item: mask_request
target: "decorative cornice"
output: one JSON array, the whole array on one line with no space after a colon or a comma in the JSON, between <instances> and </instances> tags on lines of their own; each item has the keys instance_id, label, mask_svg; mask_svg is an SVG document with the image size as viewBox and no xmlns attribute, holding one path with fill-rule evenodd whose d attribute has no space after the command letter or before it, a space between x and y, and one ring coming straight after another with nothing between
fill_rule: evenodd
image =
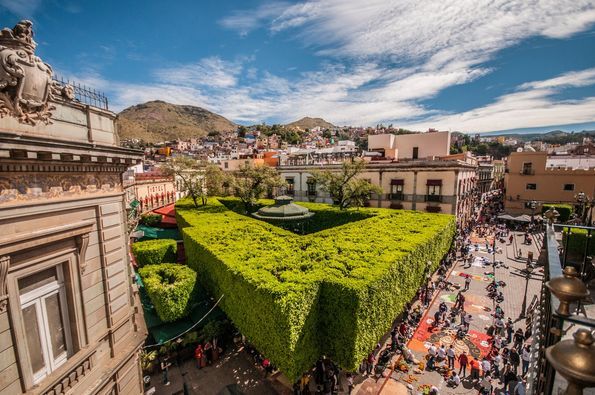
<instances>
[{"instance_id":1,"label":"decorative cornice","mask_svg":"<svg viewBox=\"0 0 595 395\"><path fill-rule=\"evenodd\" d=\"M74 223L49 228L45 228L34 232L18 233L5 237L0 237L0 254L10 254L30 248L78 236L84 234L88 234L93 230L94 220L87 220Z\"/></svg>"},{"instance_id":2,"label":"decorative cornice","mask_svg":"<svg viewBox=\"0 0 595 395\"><path fill-rule=\"evenodd\" d=\"M13 203L17 201L35 201L53 199L60 199L91 195L98 195L123 191L120 172L100 173L91 171L87 172L80 171L76 173L65 173L63 168L60 172L55 173L30 170L23 172L12 170L6 171L0 164L0 205L7 203Z\"/></svg>"}]
</instances>

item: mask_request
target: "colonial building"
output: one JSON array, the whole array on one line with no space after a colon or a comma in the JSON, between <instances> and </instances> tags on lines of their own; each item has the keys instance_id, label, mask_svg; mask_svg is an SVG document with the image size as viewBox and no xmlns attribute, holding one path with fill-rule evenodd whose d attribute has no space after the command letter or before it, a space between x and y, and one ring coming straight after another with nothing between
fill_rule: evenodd
<instances>
[{"instance_id":1,"label":"colonial building","mask_svg":"<svg viewBox=\"0 0 595 395\"><path fill-rule=\"evenodd\" d=\"M369 162L361 177L380 187L384 193L378 196L372 196L369 202L370 206L436 212L456 215L460 224L466 224L471 218L476 197L476 165L462 160L439 159L441 160L419 160L399 162ZM312 175L313 170L340 170L341 164L320 166L279 166L278 169L287 184L286 193L299 201L311 201L332 203L332 198L316 184Z\"/></svg>"},{"instance_id":2,"label":"colonial building","mask_svg":"<svg viewBox=\"0 0 595 395\"><path fill-rule=\"evenodd\" d=\"M514 152L508 158L505 180L505 210L512 214L532 212L528 202L533 201L539 203L576 203L575 197L580 191L592 198L595 194L595 159L587 156L550 156L545 152Z\"/></svg>"},{"instance_id":3,"label":"colonial building","mask_svg":"<svg viewBox=\"0 0 595 395\"><path fill-rule=\"evenodd\" d=\"M142 394L139 352L145 337L144 323L127 253L126 214L122 177L127 168L142 158L141 152L118 147L114 113L107 110L107 100L97 93L54 82L51 67L36 57L31 22L23 20L12 29L0 31L0 116L0 294L0 394L10 395L23 393L42 394L89 393L98 394Z\"/></svg>"}]
</instances>

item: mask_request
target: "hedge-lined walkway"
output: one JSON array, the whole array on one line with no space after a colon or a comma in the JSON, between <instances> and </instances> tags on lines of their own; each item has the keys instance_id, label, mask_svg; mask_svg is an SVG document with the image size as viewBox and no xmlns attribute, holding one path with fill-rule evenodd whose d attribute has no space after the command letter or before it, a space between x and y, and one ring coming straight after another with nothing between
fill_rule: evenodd
<instances>
[{"instance_id":1,"label":"hedge-lined walkway","mask_svg":"<svg viewBox=\"0 0 595 395\"><path fill-rule=\"evenodd\" d=\"M488 327L493 324L492 312L495 306L492 300L488 298L486 288L492 277L487 274L492 271L491 265L481 266L481 258L486 258L491 264L493 256L485 250L485 239L473 234L470 238L477 243L472 245L471 254L473 258L471 266L460 260L455 264L446 280L454 284L464 285L464 276L468 275L472 278L469 289L465 294L465 310L473 316L470 327L468 340L455 342L453 333L430 329L434 314L443 300L450 310L453 306L457 290L437 292L408 345L417 360L424 361L431 343L438 347L443 344L447 347L453 343L457 355L464 351L481 359L490 351L490 338L487 333ZM525 329L525 319L519 319L525 286L525 277L523 271L528 251L532 251L537 259L539 251L541 235L537 235L536 242L530 245L523 244L524 232L514 232L514 242L497 243L497 247L501 249L501 253L496 253L496 260L503 261L508 268L498 267L495 273L497 281L505 281L507 285L503 288L504 300L500 305L504 311L506 317L511 317L514 323L514 329ZM441 395L448 394L476 393L479 388L468 379L471 370L467 366L467 375L461 378L463 383L456 388L447 388L444 370L424 371L419 374L413 373L417 365L410 364L409 373L394 372L392 378L412 387L415 393L421 393L421 386L435 386ZM539 291L543 275L543 268L540 267L534 271L528 283L527 305ZM504 394L502 382L495 378L491 381L495 389L494 394ZM517 253L520 247L524 258L518 259ZM455 361L455 370L459 371L459 364ZM396 356L393 360L397 360L400 356ZM455 323L459 324L458 316Z\"/></svg>"}]
</instances>

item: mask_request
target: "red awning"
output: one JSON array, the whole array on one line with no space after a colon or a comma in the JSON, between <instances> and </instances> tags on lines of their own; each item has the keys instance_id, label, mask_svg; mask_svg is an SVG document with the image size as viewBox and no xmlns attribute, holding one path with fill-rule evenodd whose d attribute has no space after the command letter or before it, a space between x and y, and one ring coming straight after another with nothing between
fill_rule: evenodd
<instances>
[{"instance_id":1,"label":"red awning","mask_svg":"<svg viewBox=\"0 0 595 395\"><path fill-rule=\"evenodd\" d=\"M391 185L404 185L404 180L402 179L392 179L391 181Z\"/></svg>"},{"instance_id":2,"label":"red awning","mask_svg":"<svg viewBox=\"0 0 595 395\"><path fill-rule=\"evenodd\" d=\"M175 218L175 204L173 203L163 207L153 210L154 213Z\"/></svg>"},{"instance_id":3,"label":"red awning","mask_svg":"<svg viewBox=\"0 0 595 395\"><path fill-rule=\"evenodd\" d=\"M442 186L442 180L436 180L428 179L426 185L429 186Z\"/></svg>"}]
</instances>

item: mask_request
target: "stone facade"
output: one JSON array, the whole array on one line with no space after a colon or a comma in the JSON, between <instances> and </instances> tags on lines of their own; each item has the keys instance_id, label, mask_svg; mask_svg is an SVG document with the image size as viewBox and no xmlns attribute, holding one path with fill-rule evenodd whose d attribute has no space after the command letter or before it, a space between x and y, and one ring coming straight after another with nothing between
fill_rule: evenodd
<instances>
[{"instance_id":1,"label":"stone facade","mask_svg":"<svg viewBox=\"0 0 595 395\"><path fill-rule=\"evenodd\" d=\"M360 177L368 180L373 184L381 187L383 193L379 196L373 195L369 202L371 207L379 207L437 212L456 215L460 224L465 224L471 219L473 205L477 196L476 181L476 165L469 164L458 160L421 160L417 161L382 163L369 163ZM316 170L340 170L341 165L327 165L323 166L281 166L277 168L283 178L288 184L286 192L297 200L332 203L332 198L313 183L312 172Z\"/></svg>"},{"instance_id":2,"label":"stone facade","mask_svg":"<svg viewBox=\"0 0 595 395\"><path fill-rule=\"evenodd\" d=\"M11 107L11 101L21 93L13 87L37 85L33 91L46 92L50 79L34 79L27 73L13 84L0 85L3 115L0 121L0 394L10 395L23 393L42 394L88 393L99 394L140 394L143 390L139 358L140 349L146 336L137 290L133 284L128 252L125 203L121 174L143 157L139 151L118 148L114 125L115 113L73 101L68 95L61 97L46 95L20 109ZM0 51L19 44L14 41L32 42L30 21L12 29L13 43L5 29L0 36ZM34 109L44 109L45 118L22 114Z\"/></svg>"},{"instance_id":3,"label":"stone facade","mask_svg":"<svg viewBox=\"0 0 595 395\"><path fill-rule=\"evenodd\" d=\"M595 158L586 157L558 156L548 156L546 152L514 152L508 158L505 179L505 210L510 214L532 213L531 209L527 204L534 199L538 204L536 212L540 212L542 203L561 203L576 204L575 196L580 192L584 192L589 197L595 196Z\"/></svg>"}]
</instances>

